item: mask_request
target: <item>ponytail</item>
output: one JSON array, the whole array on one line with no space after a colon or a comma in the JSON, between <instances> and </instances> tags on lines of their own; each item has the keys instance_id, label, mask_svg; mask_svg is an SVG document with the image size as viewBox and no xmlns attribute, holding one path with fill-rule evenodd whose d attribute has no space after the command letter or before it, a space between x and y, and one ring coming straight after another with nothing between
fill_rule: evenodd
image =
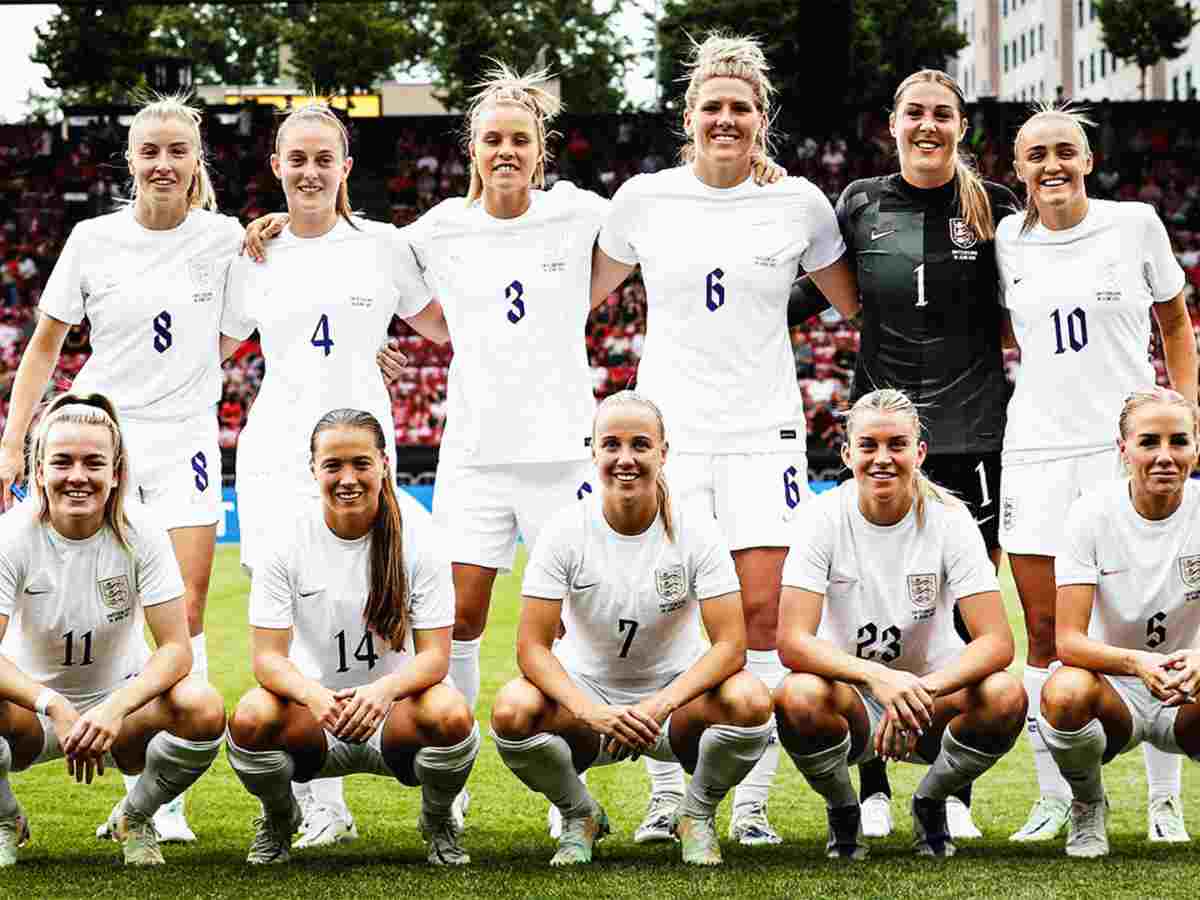
<instances>
[{"instance_id":1,"label":"ponytail","mask_svg":"<svg viewBox=\"0 0 1200 900\"><path fill-rule=\"evenodd\" d=\"M969 162L965 159L960 151L956 154L955 175L956 194L967 226L976 234L979 240L990 241L995 239L995 222L990 200L982 179Z\"/></svg>"},{"instance_id":2,"label":"ponytail","mask_svg":"<svg viewBox=\"0 0 1200 900\"><path fill-rule=\"evenodd\" d=\"M656 491L660 518L667 538L671 543L675 543L675 537L670 492L663 470L659 470L656 480Z\"/></svg>"}]
</instances>

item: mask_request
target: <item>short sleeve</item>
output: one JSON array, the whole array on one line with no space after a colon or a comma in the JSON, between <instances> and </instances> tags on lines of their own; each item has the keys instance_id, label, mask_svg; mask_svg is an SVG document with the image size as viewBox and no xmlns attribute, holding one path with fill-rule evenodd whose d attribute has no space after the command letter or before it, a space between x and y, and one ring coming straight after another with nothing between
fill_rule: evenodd
<instances>
[{"instance_id":1,"label":"short sleeve","mask_svg":"<svg viewBox=\"0 0 1200 900\"><path fill-rule=\"evenodd\" d=\"M225 288L225 301L221 319L220 329L221 333L243 341L252 334L257 324L250 314L248 299L252 279L250 266L254 264L244 257L237 257L229 267Z\"/></svg>"},{"instance_id":2,"label":"short sleeve","mask_svg":"<svg viewBox=\"0 0 1200 900\"><path fill-rule=\"evenodd\" d=\"M955 602L963 598L982 593L1000 590L993 563L988 555L982 535L966 506L957 501L950 501L944 518L947 532L944 547L945 590L947 595Z\"/></svg>"},{"instance_id":3,"label":"short sleeve","mask_svg":"<svg viewBox=\"0 0 1200 900\"><path fill-rule=\"evenodd\" d=\"M565 527L568 523L561 518L549 525L540 536L526 566L522 587L522 595L550 600L564 600L567 595L575 550L570 539L571 529Z\"/></svg>"},{"instance_id":4,"label":"short sleeve","mask_svg":"<svg viewBox=\"0 0 1200 900\"><path fill-rule=\"evenodd\" d=\"M138 525L137 533L136 584L142 607L149 607L182 597L184 593L184 586L179 566L166 531L155 525Z\"/></svg>"},{"instance_id":5,"label":"short sleeve","mask_svg":"<svg viewBox=\"0 0 1200 900\"><path fill-rule=\"evenodd\" d=\"M73 325L79 324L85 318L85 288L82 271L86 227L81 222L70 234L49 278L39 302L40 311L62 322Z\"/></svg>"},{"instance_id":6,"label":"short sleeve","mask_svg":"<svg viewBox=\"0 0 1200 900\"><path fill-rule=\"evenodd\" d=\"M851 218L852 196L857 192L856 183L851 183L842 192L835 207L835 215L843 241L850 252L855 252L854 230Z\"/></svg>"},{"instance_id":7,"label":"short sleeve","mask_svg":"<svg viewBox=\"0 0 1200 900\"><path fill-rule=\"evenodd\" d=\"M452 626L455 620L455 600L449 559L445 554L439 531L430 517L419 519L410 515L406 517L406 530L412 529L412 548L408 566L410 618L410 627L414 630L436 629Z\"/></svg>"},{"instance_id":8,"label":"short sleeve","mask_svg":"<svg viewBox=\"0 0 1200 900\"><path fill-rule=\"evenodd\" d=\"M614 196L606 219L599 233L598 242L600 249L612 259L627 265L635 265L639 261L636 249L633 245L633 235L640 213L641 198L638 189L639 175L620 186Z\"/></svg>"},{"instance_id":9,"label":"short sleeve","mask_svg":"<svg viewBox=\"0 0 1200 900\"><path fill-rule=\"evenodd\" d=\"M1183 290L1187 278L1174 253L1165 226L1151 205L1144 204L1146 217L1143 238L1144 243L1142 252L1143 275L1155 303L1171 300Z\"/></svg>"},{"instance_id":10,"label":"short sleeve","mask_svg":"<svg viewBox=\"0 0 1200 900\"><path fill-rule=\"evenodd\" d=\"M833 518L839 500L836 489L810 502L804 510L806 514L789 549L785 562L781 584L806 590L824 596L827 591L832 564L837 526Z\"/></svg>"},{"instance_id":11,"label":"short sleeve","mask_svg":"<svg viewBox=\"0 0 1200 900\"><path fill-rule=\"evenodd\" d=\"M1001 306L1007 307L1006 292L1009 284L1014 275L1014 268L1013 264L1017 237L1013 225L1019 221L1016 217L1011 216L1002 220L997 227L995 243L995 250L997 266L998 298Z\"/></svg>"},{"instance_id":12,"label":"short sleeve","mask_svg":"<svg viewBox=\"0 0 1200 900\"><path fill-rule=\"evenodd\" d=\"M1099 580L1094 527L1097 517L1089 495L1085 494L1073 503L1066 520L1062 550L1055 558L1055 578L1057 586L1077 585L1097 585Z\"/></svg>"},{"instance_id":13,"label":"short sleeve","mask_svg":"<svg viewBox=\"0 0 1200 900\"><path fill-rule=\"evenodd\" d=\"M692 552L692 590L696 598L700 601L733 593L740 590L740 584L728 545L713 523L705 521L697 531L696 542Z\"/></svg>"},{"instance_id":14,"label":"short sleeve","mask_svg":"<svg viewBox=\"0 0 1200 900\"><path fill-rule=\"evenodd\" d=\"M396 295L395 314L402 318L410 318L420 313L432 301L432 294L423 276L414 252L408 229L397 229L393 227L389 230L387 243L392 270L392 285Z\"/></svg>"},{"instance_id":15,"label":"short sleeve","mask_svg":"<svg viewBox=\"0 0 1200 900\"><path fill-rule=\"evenodd\" d=\"M846 246L834 210L827 197L814 185L805 181L804 213L803 223L808 232L808 242L800 257L800 262L806 272L819 271L833 264L846 253Z\"/></svg>"},{"instance_id":16,"label":"short sleeve","mask_svg":"<svg viewBox=\"0 0 1200 900\"><path fill-rule=\"evenodd\" d=\"M273 629L287 629L293 627L295 618L293 593L287 556L280 548L273 548L261 565L256 565L253 573L248 612L249 624L253 627Z\"/></svg>"}]
</instances>

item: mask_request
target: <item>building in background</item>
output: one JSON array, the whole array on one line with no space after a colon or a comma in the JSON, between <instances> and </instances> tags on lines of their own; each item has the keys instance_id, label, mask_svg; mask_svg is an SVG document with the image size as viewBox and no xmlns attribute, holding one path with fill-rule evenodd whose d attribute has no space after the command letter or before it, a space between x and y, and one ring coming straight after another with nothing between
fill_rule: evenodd
<instances>
[{"instance_id":1,"label":"building in background","mask_svg":"<svg viewBox=\"0 0 1200 900\"><path fill-rule=\"evenodd\" d=\"M1009 101L1031 101L1061 96L1082 100L1140 100L1140 72L1135 64L1118 60L1103 46L1101 24L1090 0L958 0L956 21L970 43L955 58L955 73L970 100L989 97ZM1147 72L1146 100L1183 100L1195 97L1200 87L1200 25L1193 32L1186 52L1176 60L1162 61Z\"/></svg>"}]
</instances>

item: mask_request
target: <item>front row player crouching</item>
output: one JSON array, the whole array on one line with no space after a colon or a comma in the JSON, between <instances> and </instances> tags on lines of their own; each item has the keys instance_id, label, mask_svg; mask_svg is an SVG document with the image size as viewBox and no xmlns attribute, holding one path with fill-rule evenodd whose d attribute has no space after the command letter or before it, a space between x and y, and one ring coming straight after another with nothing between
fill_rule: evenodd
<instances>
[{"instance_id":1,"label":"front row player crouching","mask_svg":"<svg viewBox=\"0 0 1200 900\"><path fill-rule=\"evenodd\" d=\"M1092 857L1107 855L1106 808L1100 765L1146 741L1163 752L1200 757L1200 579L1200 486L1188 478L1197 460L1198 412L1194 403L1173 391L1161 388L1129 396L1121 414L1119 448L1130 478L1110 481L1075 501L1067 520L1065 549L1056 558L1056 644L1063 665L1050 677L1042 691L1039 727L1050 751L1073 792L1066 852L1069 856Z\"/></svg>"},{"instance_id":2,"label":"front row player crouching","mask_svg":"<svg viewBox=\"0 0 1200 900\"><path fill-rule=\"evenodd\" d=\"M859 802L847 767L878 757L931 764L912 801L914 847L920 855L944 857L956 852L946 824L946 798L987 771L1014 744L1024 722L1026 699L1020 682L1003 670L1012 662L1014 647L993 568L979 531L965 506L928 480L919 469L926 452L915 407L901 391L886 389L866 394L854 404L847 421L848 440L841 453L854 478L816 498L785 564L779 632L780 653L784 664L794 671L775 691L779 738L810 785L826 799L829 825L828 857L865 858ZM955 603L973 637L964 647L956 633L952 617Z\"/></svg>"},{"instance_id":3,"label":"front row player crouching","mask_svg":"<svg viewBox=\"0 0 1200 900\"><path fill-rule=\"evenodd\" d=\"M249 617L253 632L253 672L260 686L243 696L229 723L228 757L245 788L260 799L263 809L247 859L254 864L287 862L290 839L302 820L290 783L355 774L381 775L422 789L421 831L429 843L428 860L436 865L469 863L451 819L451 804L467 780L480 746L479 730L461 693L446 683L455 606L448 562L442 559L430 515L413 499L395 492L380 424L370 413L340 408L324 415L311 434L312 471L319 485L321 504L299 519L253 573Z\"/></svg>"},{"instance_id":4,"label":"front row player crouching","mask_svg":"<svg viewBox=\"0 0 1200 900\"><path fill-rule=\"evenodd\" d=\"M49 406L36 433L28 468L35 478L36 498L0 519L0 637L7 635L0 661L0 867L16 863L18 846L30 837L28 823L10 788L8 773L66 757L68 775L89 783L109 765L127 774L144 773L114 810L106 828L121 842L127 865L163 865L152 818L158 808L181 794L207 770L218 753L226 720L221 696L204 680L188 676L192 661L182 579L169 538L136 503L126 502L130 468L113 406L104 396L65 394ZM149 654L143 636L143 614L157 648Z\"/></svg>"},{"instance_id":5,"label":"front row player crouching","mask_svg":"<svg viewBox=\"0 0 1200 900\"><path fill-rule=\"evenodd\" d=\"M492 730L503 761L528 787L546 796L562 813L564 825L552 866L590 862L594 842L609 831L607 817L575 773L639 754L682 765L694 774L672 823L686 862L714 866L722 860L713 818L717 804L745 776L764 752L771 730L771 696L765 685L744 668L746 639L737 577L730 554L711 518L672 512L662 469L668 452L661 416L652 402L625 390L606 399L597 410L593 431L593 453L601 486L600 495L562 510L545 528L526 568L517 652L523 677L506 684L495 699ZM566 635L552 652L561 617ZM701 619L712 645L706 648L700 632Z\"/></svg>"}]
</instances>

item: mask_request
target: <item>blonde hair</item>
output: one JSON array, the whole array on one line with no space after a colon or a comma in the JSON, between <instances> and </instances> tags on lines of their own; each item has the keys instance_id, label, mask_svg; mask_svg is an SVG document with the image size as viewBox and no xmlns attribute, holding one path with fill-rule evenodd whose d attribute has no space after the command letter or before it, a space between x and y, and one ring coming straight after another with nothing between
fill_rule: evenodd
<instances>
[{"instance_id":1,"label":"blonde hair","mask_svg":"<svg viewBox=\"0 0 1200 900\"><path fill-rule=\"evenodd\" d=\"M1119 434L1122 441L1129 439L1133 415L1140 409L1153 404L1158 404L1186 409L1191 416L1193 444L1197 447L1200 455L1200 407L1177 391L1159 386L1149 390L1131 393L1126 398L1118 420ZM1198 460L1194 460L1190 471L1195 471ZM1122 462L1128 473L1128 466L1123 458Z\"/></svg>"},{"instance_id":2,"label":"blonde hair","mask_svg":"<svg viewBox=\"0 0 1200 900\"><path fill-rule=\"evenodd\" d=\"M956 143L954 148L955 168L955 192L966 223L982 241L994 240L995 235L995 222L990 200L982 179ZM954 95L960 119L965 120L966 108L965 95L955 79L943 71L934 69L923 69L912 74L903 80L894 92L892 116L893 123L904 92L914 85L928 83L937 84L947 89Z\"/></svg>"},{"instance_id":3,"label":"blonde hair","mask_svg":"<svg viewBox=\"0 0 1200 900\"><path fill-rule=\"evenodd\" d=\"M54 425L65 422L101 426L109 432L113 451L113 468L117 481L106 501L103 522L111 528L120 546L128 552L133 552L129 537L132 528L125 510L125 494L130 469L115 408L108 398L98 393L85 395L66 393L57 397L48 405L36 429L31 443L28 469L33 475L37 493L40 521L49 523L49 502L45 486L38 478L44 459L48 435Z\"/></svg>"},{"instance_id":4,"label":"blonde hair","mask_svg":"<svg viewBox=\"0 0 1200 900\"><path fill-rule=\"evenodd\" d=\"M372 437L374 446L384 459L384 475L376 518L373 524L369 551L368 594L363 616L367 628L397 652L402 651L408 626L408 605L410 593L403 551L403 524L392 473L387 462L386 437L378 420L368 412L346 408L331 410L319 420L310 436L310 455L315 465L318 436L324 431L344 427L368 432Z\"/></svg>"},{"instance_id":5,"label":"blonde hair","mask_svg":"<svg viewBox=\"0 0 1200 900\"><path fill-rule=\"evenodd\" d=\"M657 425L659 438L665 445L666 441L665 425L661 410L653 401L633 390L626 389L610 395L603 400L597 407L593 422L593 432L592 445L596 446L596 426L603 411L609 408L619 406L637 406L650 411L654 415ZM659 512L667 539L673 543L675 538L671 499L664 472L660 467L656 480L656 492Z\"/></svg>"},{"instance_id":6,"label":"blonde hair","mask_svg":"<svg viewBox=\"0 0 1200 900\"><path fill-rule=\"evenodd\" d=\"M725 77L740 79L751 87L756 105L763 119L757 133L752 152L765 158L770 155L771 102L775 89L768 75L770 67L761 46L754 38L746 36L730 36L718 31L711 31L700 44L691 38L692 50L686 73L680 80L686 80L688 84L684 97L686 111L692 111L697 103L701 85L710 78ZM678 154L682 163L689 164L696 159L696 147L691 134L685 134L686 142Z\"/></svg>"},{"instance_id":7,"label":"blonde hair","mask_svg":"<svg viewBox=\"0 0 1200 900\"><path fill-rule=\"evenodd\" d=\"M200 129L202 118L200 110L187 103L188 95L183 93L168 95L149 93L149 98L134 116L129 129L126 159L131 160L134 150L132 143L134 130L141 124L151 121L161 121L174 120L182 123L188 130L198 164L187 192L188 208L200 208L211 211L217 211L217 203L209 172ZM135 177L130 194L130 202L136 202L139 193Z\"/></svg>"},{"instance_id":8,"label":"blonde hair","mask_svg":"<svg viewBox=\"0 0 1200 900\"><path fill-rule=\"evenodd\" d=\"M1084 152L1088 157L1092 155L1090 144L1084 126L1095 127L1095 122L1088 117L1086 108L1068 100L1061 103L1049 101L1040 101L1033 104L1034 112L1018 129L1013 146L1015 159L1019 159L1018 145L1023 132L1031 123L1049 118L1055 118L1067 121L1077 129ZM1039 214L1035 204L1030 200L1028 188L1026 188L1026 202L1021 230L1020 234L1025 234L1039 223Z\"/></svg>"},{"instance_id":9,"label":"blonde hair","mask_svg":"<svg viewBox=\"0 0 1200 900\"><path fill-rule=\"evenodd\" d=\"M923 426L916 406L906 393L898 389L882 388L864 395L855 402L846 415L847 442L851 440L860 419L866 413L875 412L902 417L910 422L913 436L919 440ZM961 503L951 491L928 478L918 466L914 468L914 482L915 514L918 527L923 527L925 519L925 503L928 498L944 504Z\"/></svg>"},{"instance_id":10,"label":"blonde hair","mask_svg":"<svg viewBox=\"0 0 1200 900\"><path fill-rule=\"evenodd\" d=\"M290 125L308 122L334 127L339 136L344 160L350 157L350 148L349 133L341 120L326 102L318 101L297 107L283 116L277 128L274 144L274 153L279 156L284 132ZM348 196L348 179L343 178L340 183L336 200L336 212L352 227L358 230Z\"/></svg>"},{"instance_id":11,"label":"blonde hair","mask_svg":"<svg viewBox=\"0 0 1200 900\"><path fill-rule=\"evenodd\" d=\"M531 181L532 188L543 188L545 181L545 164L551 158L547 146L547 138L555 133L547 130L547 123L561 111L561 101L542 86L552 78L547 68L536 69L521 75L501 61L490 60L494 65L485 73L484 80L475 86L478 90L472 97L465 116L464 144L468 152L469 161L470 185L467 197L468 204L474 203L483 193L483 182L474 156L469 152L476 135L480 118L486 107L504 104L516 105L530 113L534 119L539 151Z\"/></svg>"}]
</instances>

